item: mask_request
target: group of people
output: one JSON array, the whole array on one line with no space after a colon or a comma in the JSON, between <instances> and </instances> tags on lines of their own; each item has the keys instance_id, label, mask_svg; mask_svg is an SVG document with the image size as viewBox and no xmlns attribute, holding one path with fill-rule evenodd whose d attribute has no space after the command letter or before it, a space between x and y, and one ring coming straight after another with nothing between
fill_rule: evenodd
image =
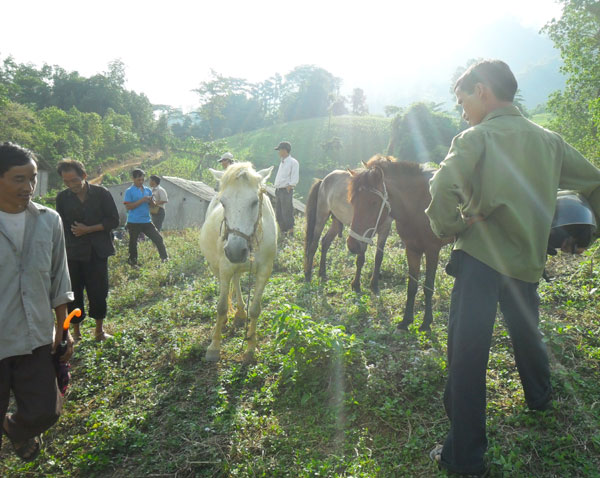
<instances>
[{"instance_id":1,"label":"group of people","mask_svg":"<svg viewBox=\"0 0 600 478\"><path fill-rule=\"evenodd\" d=\"M510 67L500 60L485 60L472 65L453 86L457 100L470 127L456 136L443 163L430 182L432 200L426 211L436 235L456 239L447 271L455 277L448 322L448 377L443 403L450 422L449 435L428 454L439 467L458 476L483 477L490 472L484 458L487 447L486 426L486 371L498 303L510 334L527 405L531 410L542 411L552 409L552 390L548 357L540 332L537 285L543 271L558 189L570 189L586 199L597 218L600 214L600 171L556 134L524 118L512 102L518 86ZM58 171L68 189L57 195L57 212L31 201L36 181L37 166L32 152L10 143L0 145L0 286L4 292L0 297L0 414L3 430L21 459L32 460L40 450L39 435L58 419L61 404L51 360L67 311L77 306L83 310L83 290L87 291L90 307L89 313L96 321L96 339L109 337L103 329L108 288L107 259L114 251L109 233L118 223L117 209L107 189L89 184L83 164L70 160L60 161ZM124 195L130 233L129 264L137 266L137 238L142 232L154 242L162 260L169 260L160 232L167 196L157 189L160 178L150 177L154 191L144 186L144 171L133 170L133 184ZM283 232L293 231L293 190L298 181L298 163L291 155L291 143L282 141L276 148L281 159L275 180L277 220ZM571 239L562 237L571 252L580 252L588 244L573 244ZM6 414L11 389L16 397L17 412ZM230 152L218 159L225 169L235 160ZM68 360L73 351L73 339L69 336L67 350L60 360Z\"/></svg>"}]
</instances>

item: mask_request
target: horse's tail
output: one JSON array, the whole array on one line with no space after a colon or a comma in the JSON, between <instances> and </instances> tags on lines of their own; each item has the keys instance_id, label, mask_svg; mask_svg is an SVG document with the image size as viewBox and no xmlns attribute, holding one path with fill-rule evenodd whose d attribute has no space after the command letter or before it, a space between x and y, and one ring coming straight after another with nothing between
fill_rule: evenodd
<instances>
[{"instance_id":1,"label":"horse's tail","mask_svg":"<svg viewBox=\"0 0 600 478\"><path fill-rule=\"evenodd\" d=\"M306 224L306 230L304 247L305 249L305 256L307 256L310 245L313 240L314 231L315 229L318 198L319 190L323 179L316 179L313 183L309 192L305 208Z\"/></svg>"}]
</instances>

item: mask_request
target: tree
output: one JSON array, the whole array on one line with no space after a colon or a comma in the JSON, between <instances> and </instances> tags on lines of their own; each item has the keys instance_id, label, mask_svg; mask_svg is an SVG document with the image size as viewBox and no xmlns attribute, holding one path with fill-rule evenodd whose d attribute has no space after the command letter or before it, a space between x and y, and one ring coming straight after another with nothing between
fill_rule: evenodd
<instances>
[{"instance_id":1,"label":"tree","mask_svg":"<svg viewBox=\"0 0 600 478\"><path fill-rule=\"evenodd\" d=\"M352 109L352 115L367 115L369 112L368 107L366 103L366 97L363 90L360 88L354 88L351 99Z\"/></svg>"},{"instance_id":2,"label":"tree","mask_svg":"<svg viewBox=\"0 0 600 478\"><path fill-rule=\"evenodd\" d=\"M338 95L341 80L322 68L311 65L303 65L297 67L285 76L284 91L281 106L281 116L284 121L290 121L309 118L324 117L328 115L330 94Z\"/></svg>"},{"instance_id":3,"label":"tree","mask_svg":"<svg viewBox=\"0 0 600 478\"><path fill-rule=\"evenodd\" d=\"M563 6L563 13L560 19L555 19L546 24L542 31L548 34L560 51L563 62L561 70L567 77L565 90L553 93L548 102L548 110L554 114L555 118L551 123L551 127L560 133L589 159L599 165L600 161L600 65L598 58L600 51L600 3L596 0L560 0Z\"/></svg>"}]
</instances>

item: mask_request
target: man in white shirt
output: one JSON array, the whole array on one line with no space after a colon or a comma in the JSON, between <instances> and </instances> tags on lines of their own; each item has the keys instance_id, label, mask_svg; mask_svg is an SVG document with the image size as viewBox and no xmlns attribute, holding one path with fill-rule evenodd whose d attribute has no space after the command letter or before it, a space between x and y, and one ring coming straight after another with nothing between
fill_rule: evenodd
<instances>
[{"instance_id":1,"label":"man in white shirt","mask_svg":"<svg viewBox=\"0 0 600 478\"><path fill-rule=\"evenodd\" d=\"M290 155L291 149L291 144L285 141L280 143L274 150L278 150L281 161L275 178L274 185L276 192L276 218L282 233L286 233L293 234L294 221L293 200L293 191L299 180L299 165L297 160Z\"/></svg>"},{"instance_id":2,"label":"man in white shirt","mask_svg":"<svg viewBox=\"0 0 600 478\"><path fill-rule=\"evenodd\" d=\"M152 190L152 196L154 204L150 206L150 210L152 222L160 233L166 215L165 204L168 203L168 196L166 190L160 185L161 179L155 175L151 175L149 179L149 184Z\"/></svg>"}]
</instances>

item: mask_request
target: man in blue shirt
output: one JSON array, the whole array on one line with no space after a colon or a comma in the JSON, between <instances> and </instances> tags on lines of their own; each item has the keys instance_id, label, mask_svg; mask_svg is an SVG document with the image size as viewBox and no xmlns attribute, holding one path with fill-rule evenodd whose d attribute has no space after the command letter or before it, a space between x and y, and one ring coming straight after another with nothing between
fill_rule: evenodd
<instances>
[{"instance_id":1,"label":"man in blue shirt","mask_svg":"<svg viewBox=\"0 0 600 478\"><path fill-rule=\"evenodd\" d=\"M128 212L127 226L129 233L129 256L128 263L133 266L137 266L137 239L142 232L154 243L158 250L161 260L164 262L168 260L168 256L162 236L157 230L151 221L150 210L150 205L154 205L151 189L143 185L145 173L142 169L134 169L132 172L133 185L125 191L124 204Z\"/></svg>"}]
</instances>

